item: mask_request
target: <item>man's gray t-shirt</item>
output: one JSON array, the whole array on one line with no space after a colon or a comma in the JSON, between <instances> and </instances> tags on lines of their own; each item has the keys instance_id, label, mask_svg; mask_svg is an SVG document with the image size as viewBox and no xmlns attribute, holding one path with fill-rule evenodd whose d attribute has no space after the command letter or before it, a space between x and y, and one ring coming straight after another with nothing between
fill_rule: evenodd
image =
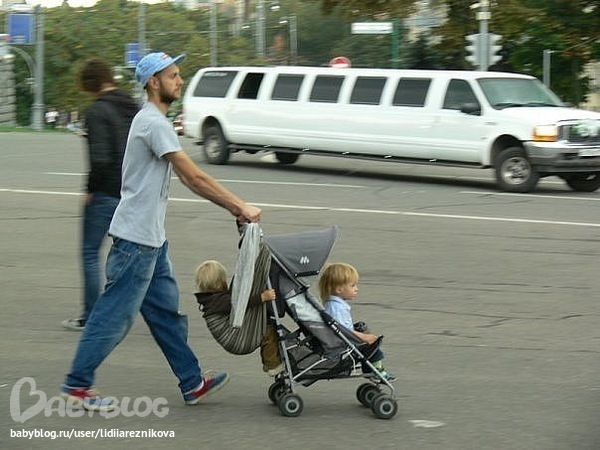
<instances>
[{"instance_id":1,"label":"man's gray t-shirt","mask_svg":"<svg viewBox=\"0 0 600 450\"><path fill-rule=\"evenodd\" d=\"M110 235L140 244L158 248L166 241L165 221L172 168L171 163L164 158L165 154L181 150L181 146L171 123L153 103L146 103L134 118L130 129L123 161L122 176L121 198L112 220L109 231Z\"/></svg>"}]
</instances>

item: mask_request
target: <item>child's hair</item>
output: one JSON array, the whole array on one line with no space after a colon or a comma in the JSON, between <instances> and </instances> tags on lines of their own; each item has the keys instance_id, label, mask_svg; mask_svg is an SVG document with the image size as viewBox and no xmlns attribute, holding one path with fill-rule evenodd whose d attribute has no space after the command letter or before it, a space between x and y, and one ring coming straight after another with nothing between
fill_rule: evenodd
<instances>
[{"instance_id":1,"label":"child's hair","mask_svg":"<svg viewBox=\"0 0 600 450\"><path fill-rule=\"evenodd\" d=\"M195 282L198 292L222 292L228 290L227 272L225 267L220 262L213 260L208 260L203 262L197 267L195 275Z\"/></svg>"},{"instance_id":2,"label":"child's hair","mask_svg":"<svg viewBox=\"0 0 600 450\"><path fill-rule=\"evenodd\" d=\"M359 279L358 271L352 265L345 263L332 263L326 267L321 276L318 282L321 301L326 302L329 297L333 294L336 288L348 283L357 283Z\"/></svg>"}]
</instances>

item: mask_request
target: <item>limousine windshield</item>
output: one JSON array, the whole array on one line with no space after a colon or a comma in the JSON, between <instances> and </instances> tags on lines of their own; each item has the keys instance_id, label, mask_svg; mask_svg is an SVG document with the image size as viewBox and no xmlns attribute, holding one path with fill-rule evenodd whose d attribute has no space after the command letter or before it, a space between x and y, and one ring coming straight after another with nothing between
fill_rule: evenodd
<instances>
[{"instance_id":1,"label":"limousine windshield","mask_svg":"<svg viewBox=\"0 0 600 450\"><path fill-rule=\"evenodd\" d=\"M559 107L564 105L557 96L542 83L536 79L506 78L485 78L477 80L489 103L496 109L502 109L510 107L533 107L540 106Z\"/></svg>"}]
</instances>

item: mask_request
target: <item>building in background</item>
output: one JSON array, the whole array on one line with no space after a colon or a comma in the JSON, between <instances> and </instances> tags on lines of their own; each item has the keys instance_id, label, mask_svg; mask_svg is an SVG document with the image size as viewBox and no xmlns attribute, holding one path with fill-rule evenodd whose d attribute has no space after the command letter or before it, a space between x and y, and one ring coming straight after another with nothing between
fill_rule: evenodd
<instances>
[{"instance_id":1,"label":"building in background","mask_svg":"<svg viewBox=\"0 0 600 450\"><path fill-rule=\"evenodd\" d=\"M29 11L32 9L32 5L27 4L25 0L0 0L0 9L6 11L13 10L18 11L21 9Z\"/></svg>"},{"instance_id":2,"label":"building in background","mask_svg":"<svg viewBox=\"0 0 600 450\"><path fill-rule=\"evenodd\" d=\"M442 25L446 20L446 10L442 7L432 7L430 0L420 0L417 4L417 11L404 20L404 25L407 30L407 39L412 42L418 40L419 36L424 33L428 34L434 29Z\"/></svg>"}]
</instances>

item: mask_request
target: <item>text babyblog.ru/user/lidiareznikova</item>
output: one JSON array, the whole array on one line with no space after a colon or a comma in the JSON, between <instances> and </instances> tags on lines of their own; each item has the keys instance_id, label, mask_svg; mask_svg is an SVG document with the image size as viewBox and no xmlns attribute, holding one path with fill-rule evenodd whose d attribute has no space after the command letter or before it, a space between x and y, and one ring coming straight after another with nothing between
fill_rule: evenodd
<instances>
[{"instance_id":1,"label":"text babyblog.ru/user/lidiareznikova","mask_svg":"<svg viewBox=\"0 0 600 450\"><path fill-rule=\"evenodd\" d=\"M93 439L116 438L175 438L175 431L150 429L144 430L129 430L100 428L96 430L55 430L33 429L10 429L10 437L17 439L71 439L82 438Z\"/></svg>"}]
</instances>

